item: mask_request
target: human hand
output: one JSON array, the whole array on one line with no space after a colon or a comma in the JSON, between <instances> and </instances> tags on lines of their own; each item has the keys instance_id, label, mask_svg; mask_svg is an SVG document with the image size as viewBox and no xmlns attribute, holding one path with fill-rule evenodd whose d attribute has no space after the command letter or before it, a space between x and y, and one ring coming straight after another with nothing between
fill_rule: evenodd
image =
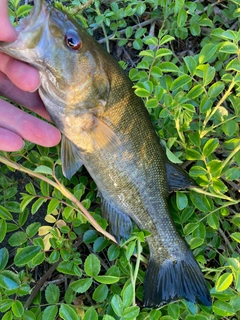
<instances>
[{"instance_id":1,"label":"human hand","mask_svg":"<svg viewBox=\"0 0 240 320\"><path fill-rule=\"evenodd\" d=\"M4 100L0 99L0 150L5 151L16 151L22 148L24 144L23 139L30 141L43 146L49 147L58 144L61 138L60 133L56 128L48 123L37 118L23 111ZM22 62L16 60L0 52L0 95L1 95L31 110L49 120L50 118L37 92L36 91L40 84L39 74L36 69ZM2 0L0 14L0 41L12 42L17 38L17 34L10 22L8 16L8 0Z\"/></svg>"}]
</instances>

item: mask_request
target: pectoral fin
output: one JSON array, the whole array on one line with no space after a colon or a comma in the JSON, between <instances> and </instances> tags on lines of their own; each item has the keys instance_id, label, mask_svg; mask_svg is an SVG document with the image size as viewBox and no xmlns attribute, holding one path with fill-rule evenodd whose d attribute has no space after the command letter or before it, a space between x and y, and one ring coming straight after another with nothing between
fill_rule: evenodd
<instances>
[{"instance_id":1,"label":"pectoral fin","mask_svg":"<svg viewBox=\"0 0 240 320\"><path fill-rule=\"evenodd\" d=\"M114 204L104 199L102 199L102 207L103 217L108 221L109 225L109 231L117 240L120 244L120 239L126 240L131 236L132 230L132 222L130 218L124 213L119 210Z\"/></svg>"},{"instance_id":2,"label":"pectoral fin","mask_svg":"<svg viewBox=\"0 0 240 320\"><path fill-rule=\"evenodd\" d=\"M93 141L94 148L98 150L103 150L103 149L111 153L113 153L120 149L121 143L120 139L110 126L109 126L105 123L103 119L93 116L94 118L93 122L94 124L93 126L85 129L86 133L91 136L91 140Z\"/></svg>"},{"instance_id":3,"label":"pectoral fin","mask_svg":"<svg viewBox=\"0 0 240 320\"><path fill-rule=\"evenodd\" d=\"M62 169L64 176L70 180L71 178L82 165L83 164L78 150L74 143L71 142L67 137L63 135L62 138L61 147L61 151Z\"/></svg>"},{"instance_id":4,"label":"pectoral fin","mask_svg":"<svg viewBox=\"0 0 240 320\"><path fill-rule=\"evenodd\" d=\"M168 191L170 192L175 191L180 189L184 189L194 187L196 187L196 184L194 180L190 178L188 174L180 167L168 161L167 160L166 165L167 183Z\"/></svg>"}]
</instances>

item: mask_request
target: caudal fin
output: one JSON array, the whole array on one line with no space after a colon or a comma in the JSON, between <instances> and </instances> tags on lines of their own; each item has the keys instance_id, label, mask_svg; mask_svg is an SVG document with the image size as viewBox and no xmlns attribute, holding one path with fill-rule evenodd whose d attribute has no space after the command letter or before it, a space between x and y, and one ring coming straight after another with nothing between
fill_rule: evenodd
<instances>
[{"instance_id":1,"label":"caudal fin","mask_svg":"<svg viewBox=\"0 0 240 320\"><path fill-rule=\"evenodd\" d=\"M209 291L202 273L190 250L184 260L167 260L160 266L152 259L150 259L147 270L144 285L144 307L159 307L172 301L183 298L194 303L199 303L206 306L211 306L212 303Z\"/></svg>"}]
</instances>

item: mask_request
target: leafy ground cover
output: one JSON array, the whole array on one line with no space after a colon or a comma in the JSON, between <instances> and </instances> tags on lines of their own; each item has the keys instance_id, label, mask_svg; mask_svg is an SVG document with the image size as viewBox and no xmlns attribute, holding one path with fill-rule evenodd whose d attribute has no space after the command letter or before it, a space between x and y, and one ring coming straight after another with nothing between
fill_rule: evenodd
<instances>
[{"instance_id":1,"label":"leafy ground cover","mask_svg":"<svg viewBox=\"0 0 240 320\"><path fill-rule=\"evenodd\" d=\"M148 251L144 241L145 233L135 229L131 238L119 248L106 231L107 223L101 216L95 183L83 168L69 181L63 177L59 157L59 147L45 148L28 143L21 152L8 154L0 152L0 240L2 244L0 251L0 310L3 319L86 319L139 319L164 320L181 319L191 320L226 319L240 319L240 234L239 230L240 222L239 204L240 152L239 126L240 112L240 72L239 49L240 33L239 28L240 0L219 1L149 0L101 1L84 1L74 0L56 4L72 14L117 58L132 80L136 94L143 98L162 143L170 160L183 166L200 187L189 191L180 191L170 196L169 205L177 227L190 246L208 282L213 301L212 309L192 304L182 300L172 303L157 310L142 308L142 285L147 263ZM10 16L15 22L30 11L32 7L17 0L10 0ZM16 171L22 171L22 180L16 177ZM89 221L81 214L89 210ZM34 223L30 219L33 214L35 218Z\"/></svg>"}]
</instances>

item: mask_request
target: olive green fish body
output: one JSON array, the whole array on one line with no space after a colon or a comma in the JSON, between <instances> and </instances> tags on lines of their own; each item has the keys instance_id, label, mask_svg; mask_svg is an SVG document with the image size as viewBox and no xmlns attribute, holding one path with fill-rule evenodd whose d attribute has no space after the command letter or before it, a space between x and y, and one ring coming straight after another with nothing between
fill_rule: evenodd
<instances>
[{"instance_id":1,"label":"olive green fish body","mask_svg":"<svg viewBox=\"0 0 240 320\"><path fill-rule=\"evenodd\" d=\"M211 304L210 295L201 271L185 241L179 236L171 217L167 204L168 191L192 184L181 170L167 161L142 100L135 95L132 89L132 84L123 71L108 53L74 21L64 13L47 5L43 0L35 1L35 8L30 17L23 19L16 31L20 34L14 43L8 44L0 43L0 51L27 62L39 69L41 80L39 93L53 121L63 134L61 155L64 175L70 178L83 163L96 183L101 196L103 214L109 222L110 230L118 240L129 237L132 229L131 218L139 228L148 230L151 234L147 239L150 251L150 257L144 285L144 305L157 307L176 299L182 298L207 305Z\"/></svg>"}]
</instances>

